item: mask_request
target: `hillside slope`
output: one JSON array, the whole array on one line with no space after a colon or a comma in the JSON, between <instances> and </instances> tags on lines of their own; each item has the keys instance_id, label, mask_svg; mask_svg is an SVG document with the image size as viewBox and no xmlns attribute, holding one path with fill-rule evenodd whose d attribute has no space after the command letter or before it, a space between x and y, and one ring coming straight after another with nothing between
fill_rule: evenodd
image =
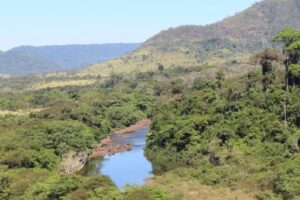
<instances>
[{"instance_id":1,"label":"hillside slope","mask_svg":"<svg viewBox=\"0 0 300 200\"><path fill-rule=\"evenodd\" d=\"M62 70L62 68L58 65L43 57L33 53L29 52L11 52L9 51L4 53L0 53L0 74L4 75L17 76L22 76L27 75L33 73L42 73Z\"/></svg>"},{"instance_id":2,"label":"hillside slope","mask_svg":"<svg viewBox=\"0 0 300 200\"><path fill-rule=\"evenodd\" d=\"M128 56L101 64L98 64L78 72L83 75L94 74L108 75L116 71L120 73L125 72L152 70L156 69L157 63L165 64L165 68L177 66L187 67L200 65L204 63L223 63L227 61L235 63L246 59L248 54L266 48L271 47L273 44L271 40L272 36L283 28L288 27L300 28L300 0L265 0L257 3L250 8L233 16L216 23L205 26L183 26L163 31L151 38L143 44L140 49Z\"/></svg>"},{"instance_id":3,"label":"hillside slope","mask_svg":"<svg viewBox=\"0 0 300 200\"><path fill-rule=\"evenodd\" d=\"M35 73L39 73L60 71L75 70L85 66L90 65L96 63L103 62L117 57L123 55L132 51L139 47L139 44L131 43L133 44L122 44L78 45L47 46L36 47L30 46L23 46L14 48L6 52L0 53L0 74L7 74L13 76L21 76Z\"/></svg>"}]
</instances>

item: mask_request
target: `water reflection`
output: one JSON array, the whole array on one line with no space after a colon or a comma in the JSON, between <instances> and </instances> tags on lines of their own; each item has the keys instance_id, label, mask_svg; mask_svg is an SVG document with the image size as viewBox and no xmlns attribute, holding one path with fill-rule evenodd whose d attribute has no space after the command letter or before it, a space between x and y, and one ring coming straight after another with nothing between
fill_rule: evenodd
<instances>
[{"instance_id":1,"label":"water reflection","mask_svg":"<svg viewBox=\"0 0 300 200\"><path fill-rule=\"evenodd\" d=\"M131 144L133 147L131 151L127 152L118 153L114 155L105 157L101 159L95 160L91 162L85 171L87 171L89 175L100 173L109 176L114 183L121 189L123 189L125 185L129 184L138 185L145 185L145 179L152 176L152 164L147 159L144 155L144 149L146 142L146 135L149 128L143 128L130 135L113 135L112 138L113 141L120 144Z\"/></svg>"}]
</instances>

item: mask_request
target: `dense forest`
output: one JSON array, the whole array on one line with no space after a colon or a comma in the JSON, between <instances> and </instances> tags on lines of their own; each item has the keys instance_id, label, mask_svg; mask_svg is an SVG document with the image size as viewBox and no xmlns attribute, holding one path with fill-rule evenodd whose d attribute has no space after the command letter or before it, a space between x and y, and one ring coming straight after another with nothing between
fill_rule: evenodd
<instances>
[{"instance_id":1,"label":"dense forest","mask_svg":"<svg viewBox=\"0 0 300 200\"><path fill-rule=\"evenodd\" d=\"M12 89L0 92L0 199L6 200L11 199L74 199L157 200L192 199L173 189L172 184L186 179L193 180L196 184L242 191L254 199L266 200L271 199L300 199L300 152L300 32L287 28L275 35L273 41L282 47L281 51L267 49L252 56L253 70L245 74L228 78L228 73L220 68L216 73L213 79L197 78L190 82L185 79L209 66L205 65L193 68L178 67L166 69L160 64L155 71L134 73L123 76L111 74L110 78L97 80L94 84L83 86L70 86L21 91ZM146 156L155 163L164 163L164 169L153 169L162 172L161 176L155 177L157 182L141 187L128 186L124 191L120 191L108 177L102 175L94 176L86 176L80 173L83 163L79 162L88 156L97 143L114 130L129 126L144 118L150 118L152 122L147 139ZM75 165L76 170L68 170ZM255 66L259 64L259 71Z\"/></svg>"},{"instance_id":2,"label":"dense forest","mask_svg":"<svg viewBox=\"0 0 300 200\"><path fill-rule=\"evenodd\" d=\"M62 175L70 164L62 165L72 152L77 156L88 154L97 143L114 129L128 126L147 116L152 102L151 96L134 90L130 83L122 83L112 86L110 82L89 87L75 87L56 89L48 89L31 92L1 94L1 109L14 110L32 108L38 110L27 115L21 112L17 115L6 115L1 117L1 143L0 147L1 179L0 199L60 199L68 195L73 200L71 192L75 192L75 196L80 193L77 199L83 199L100 195L102 199L110 199L106 196L107 191L116 193L117 189L107 177L92 177L86 178L79 175Z\"/></svg>"},{"instance_id":3,"label":"dense forest","mask_svg":"<svg viewBox=\"0 0 300 200\"><path fill-rule=\"evenodd\" d=\"M262 69L258 71L252 71L244 76L227 80L223 71L217 72L215 81L196 80L190 88L177 98L167 103L161 103L154 107L152 114L153 120L147 146L147 153L150 158L176 162L181 163L182 168L173 171L179 176L183 174L199 181L204 184L215 186L229 186L235 188L244 188L250 191L254 189L262 192L256 195L258 199L290 199L299 198L300 192L300 157L299 153L300 141L300 85L299 44L300 33L290 29L285 29L273 38L283 43L285 56L274 50L268 49L253 56L254 60L261 64ZM285 61L286 71L279 64Z\"/></svg>"}]
</instances>

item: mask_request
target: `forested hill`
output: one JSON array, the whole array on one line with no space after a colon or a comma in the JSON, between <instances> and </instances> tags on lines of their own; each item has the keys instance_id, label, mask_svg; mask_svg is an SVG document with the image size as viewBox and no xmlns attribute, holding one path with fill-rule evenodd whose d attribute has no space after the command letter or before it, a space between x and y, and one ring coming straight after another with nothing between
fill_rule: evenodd
<instances>
[{"instance_id":1,"label":"forested hill","mask_svg":"<svg viewBox=\"0 0 300 200\"><path fill-rule=\"evenodd\" d=\"M207 54L214 54L218 55L218 50L225 49L229 51L238 52L242 51L247 53L260 50L269 47L273 45L271 40L272 36L281 30L285 27L289 27L300 28L300 0L265 0L260 3L257 3L248 9L231 17L229 17L217 23L205 26L184 26L163 31L150 39L142 46L147 47L163 52L171 51L180 51L180 49L185 48L194 54L199 56Z\"/></svg>"},{"instance_id":2,"label":"forested hill","mask_svg":"<svg viewBox=\"0 0 300 200\"><path fill-rule=\"evenodd\" d=\"M0 73L4 76L8 75L11 76L21 76L30 74L35 73L42 73L54 71L59 71L63 68L58 65L43 57L33 53L23 51L15 52L7 51L9 52L0 53Z\"/></svg>"},{"instance_id":3,"label":"forested hill","mask_svg":"<svg viewBox=\"0 0 300 200\"><path fill-rule=\"evenodd\" d=\"M140 49L129 56L102 64L95 65L88 69L80 73L87 74L97 73L106 75L110 72L111 66L119 72L138 71L152 70L157 68L157 63L162 63L167 68L176 66L193 67L198 66L204 63L222 63L230 61L244 62L249 54L275 45L271 40L274 34L286 27L300 28L300 0L265 0L257 3L248 9L233 16L216 23L205 26L183 26L163 31L151 38L143 44Z\"/></svg>"},{"instance_id":4,"label":"forested hill","mask_svg":"<svg viewBox=\"0 0 300 200\"><path fill-rule=\"evenodd\" d=\"M6 52L0 52L0 74L7 74L13 76L19 76L31 74L36 73L53 72L58 71L73 70L93 64L109 60L125 54L130 52L138 48L139 44L134 43L130 44L127 44L115 44L73 45L51 46L40 46L42 47L25 46L14 48Z\"/></svg>"}]
</instances>

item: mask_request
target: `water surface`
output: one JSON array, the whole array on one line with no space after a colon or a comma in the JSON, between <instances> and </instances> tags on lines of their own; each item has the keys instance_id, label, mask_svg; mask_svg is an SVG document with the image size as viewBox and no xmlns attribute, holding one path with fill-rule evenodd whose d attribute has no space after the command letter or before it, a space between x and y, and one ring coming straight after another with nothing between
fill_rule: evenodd
<instances>
[{"instance_id":1,"label":"water surface","mask_svg":"<svg viewBox=\"0 0 300 200\"><path fill-rule=\"evenodd\" d=\"M146 135L149 128L143 128L129 135L112 135L112 140L117 143L122 144L132 144L132 150L127 152L118 153L114 155L109 156L105 156L104 158L92 162L92 166L88 169L90 174L95 174L100 173L109 176L114 183L121 189L124 189L124 186L128 184L133 185L145 185L145 179L152 176L152 164L147 159L144 155L144 149L146 142Z\"/></svg>"}]
</instances>

